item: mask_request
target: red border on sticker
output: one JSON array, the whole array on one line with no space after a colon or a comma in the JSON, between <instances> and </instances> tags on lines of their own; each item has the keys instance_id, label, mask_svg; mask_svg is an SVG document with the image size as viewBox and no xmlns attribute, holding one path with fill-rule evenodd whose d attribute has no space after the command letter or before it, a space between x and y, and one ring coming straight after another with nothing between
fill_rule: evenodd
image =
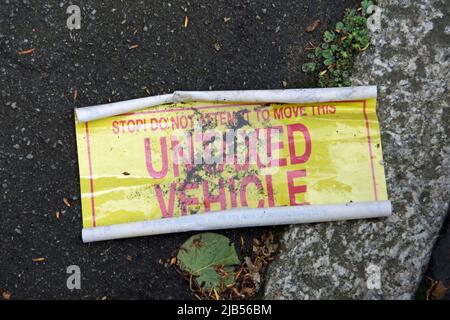
<instances>
[{"instance_id":1,"label":"red border on sticker","mask_svg":"<svg viewBox=\"0 0 450 320\"><path fill-rule=\"evenodd\" d=\"M372 182L373 186L374 198L376 202L378 200L378 196L376 186L375 170L374 167L372 145L370 131L369 121L366 110L366 100L348 100L344 101L333 101L321 102L326 103L333 102L331 103L354 102L361 102L363 105L363 114L367 133L368 141L368 146L371 168ZM89 169L90 183L90 192L92 212L92 217L93 227L96 227L95 210L94 191L94 187L92 169L91 148L90 144L88 122L85 123L86 133L86 137ZM128 113L116 116L130 115L147 114L167 112L172 112L189 110L189 108L176 108L178 109L159 110L155 110L142 112ZM195 107L198 109L221 108L228 107L233 107L245 105L261 105L256 103L242 103L238 104L212 105Z\"/></svg>"},{"instance_id":2,"label":"red border on sticker","mask_svg":"<svg viewBox=\"0 0 450 320\"><path fill-rule=\"evenodd\" d=\"M96 226L95 213L94 191L93 181L92 168L91 152L89 136L89 131L88 122L86 122L85 125L86 131L86 135L88 159L89 168L90 182L90 195L91 199L92 215L92 222L94 228Z\"/></svg>"},{"instance_id":3,"label":"red border on sticker","mask_svg":"<svg viewBox=\"0 0 450 320\"><path fill-rule=\"evenodd\" d=\"M368 139L368 143L369 153L371 168L372 179L375 202L379 199L378 198L376 186L376 181L374 169L373 156L371 138L370 131L369 122L366 110L366 100L363 100L363 111L366 127Z\"/></svg>"}]
</instances>

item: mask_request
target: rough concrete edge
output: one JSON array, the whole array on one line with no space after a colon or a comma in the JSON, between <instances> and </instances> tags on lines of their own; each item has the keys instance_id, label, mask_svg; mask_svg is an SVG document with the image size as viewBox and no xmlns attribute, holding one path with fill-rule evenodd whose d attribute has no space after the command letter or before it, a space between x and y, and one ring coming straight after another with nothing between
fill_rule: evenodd
<instances>
[{"instance_id":1,"label":"rough concrete edge","mask_svg":"<svg viewBox=\"0 0 450 320\"><path fill-rule=\"evenodd\" d=\"M389 31L387 27L378 34L372 34L372 43L375 45L357 60L353 77L353 84L358 85L362 85L375 84L381 80L381 84L386 76L385 71L388 71L395 75L392 71L392 67L396 67L395 63L397 58L393 53L389 59L395 64L390 66L388 61L383 61L385 52L384 50L396 53L402 50L395 47L395 40L399 39L409 41L412 47L410 51L424 49L417 46L424 40L425 36L420 39L415 39L415 34L429 34L430 30L433 30L433 19L442 18L442 13L432 5L439 6L438 1L421 1L426 3L416 3L419 14L418 20L414 20L415 26L408 30L408 18L412 20L417 17L417 12L412 12L409 18L407 7L412 7L410 1L403 1L399 2L391 1L379 1L379 5L385 10L389 10L393 9L394 14L396 10L403 10L402 17L398 22L400 28L410 31L397 37L391 35L391 39L387 36ZM445 123L448 123L449 114L448 109L448 94L438 90L434 96L433 85L439 89L439 85L435 82L441 78L437 77L436 70L427 73L426 68L422 64L421 70L425 76L425 84L429 83L434 84L429 88L422 88L422 90L416 90L422 94L407 92L416 89L407 81L416 79L404 79L405 83L400 80L395 85L406 86L405 90L399 90L400 97L408 102L408 98L414 97L414 93L418 97L420 102L439 101L437 110L430 108L433 112L440 113L441 119L440 126L433 131L429 143L434 144L433 139L440 135L443 141L441 144L442 148L438 157L442 162L435 167L440 173L439 177L435 179L431 178L429 182L430 186L435 183L435 187L428 197L432 199L436 196L442 199L449 199L450 193L445 187L450 178L450 148L448 144L449 129L445 127ZM432 221L432 226L424 236L428 240L422 249L422 256L417 257L419 262L416 266L415 261L409 262L412 264L411 268L419 273L406 276L406 284L409 280L410 284L405 286L405 279L400 280L397 284L400 288L390 288L389 292L384 294L371 294L364 291L358 292L355 298L389 298L393 299L398 298L408 299L412 298L419 284L427 263L429 261L433 245L436 240L438 232L445 218L446 206L445 200L436 200L427 203L415 210L417 212L409 212L410 207L406 207L407 211L403 214L407 216L414 214L424 214L428 209L434 211L428 221ZM266 281L265 293L264 298L279 298L277 295L277 286L270 282L278 282L278 288L289 286L292 281L292 273L285 274L281 275L274 270L280 265L272 265L269 269L268 275ZM430 52L422 52L421 54L427 54L434 53L435 62L430 68L437 69L437 73L441 72L444 76L448 74L448 61L445 60L445 48L442 53L433 47L436 43L430 41L427 48ZM383 119L389 119L388 111L384 107L389 106L391 101L385 91L391 91L396 89L385 86L380 88L379 109L379 114L381 125L381 131L386 130L383 125ZM297 234L299 228L292 225L284 235L285 239L281 241L281 251L292 249L285 246L283 242L293 234ZM390 144L395 147L396 140L400 138L395 132L391 132L389 138L384 138L383 145ZM387 176L389 189L395 188L394 170L388 171ZM299 294L295 292L280 298L309 298L307 294ZM416 58L408 51L404 56L405 60L410 60ZM333 298L328 294L322 295L320 291L312 298L319 298L324 297ZM408 72L408 61L402 61L400 68L405 67L404 72ZM448 36L448 26L442 26L442 24L437 28L445 29L444 33ZM417 68L413 60L412 71L416 72ZM416 108L411 108L410 112L414 112L418 111L420 117L420 111ZM422 81L416 81L415 85L420 85ZM394 41L394 46L392 49L389 45ZM389 157L384 157L389 164ZM440 188L444 188L442 192L438 192ZM413 197L418 194L411 192ZM289 272L285 267L282 271ZM392 26L392 20L387 22ZM384 155L389 152L385 149ZM395 15L390 19L396 19ZM444 128L442 128L442 122L444 122ZM401 292L404 288L407 292ZM390 17L385 17L387 21ZM410 101L415 102L414 99Z\"/></svg>"}]
</instances>

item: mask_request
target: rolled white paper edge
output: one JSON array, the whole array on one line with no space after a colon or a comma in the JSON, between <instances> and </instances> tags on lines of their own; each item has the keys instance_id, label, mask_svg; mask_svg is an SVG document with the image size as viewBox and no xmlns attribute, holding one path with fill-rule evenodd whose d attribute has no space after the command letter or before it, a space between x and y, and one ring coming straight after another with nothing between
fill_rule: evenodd
<instances>
[{"instance_id":1,"label":"rolled white paper edge","mask_svg":"<svg viewBox=\"0 0 450 320\"><path fill-rule=\"evenodd\" d=\"M356 87L330 88L300 89L258 90L239 90L217 91L177 91L173 94L160 95L105 104L80 108L75 108L76 117L78 122L83 123L125 113L141 110L150 107L168 103L190 101L232 102L265 103L305 103L309 102L314 103L318 102L362 100L377 97L377 86L358 86Z\"/></svg>"},{"instance_id":2,"label":"rolled white paper edge","mask_svg":"<svg viewBox=\"0 0 450 320\"><path fill-rule=\"evenodd\" d=\"M173 94L164 94L166 95L161 95L142 98L123 101L80 108L75 108L76 117L78 122L82 123L109 117L112 116L126 113L136 111L150 107L164 104L169 103L173 103Z\"/></svg>"},{"instance_id":3,"label":"rolled white paper edge","mask_svg":"<svg viewBox=\"0 0 450 320\"><path fill-rule=\"evenodd\" d=\"M174 101L201 101L224 102L232 102L281 103L297 103L338 101L355 100L360 100L377 97L377 86L357 86L355 87L323 88L303 89L258 90L237 90L215 91L174 91Z\"/></svg>"},{"instance_id":4,"label":"rolled white paper edge","mask_svg":"<svg viewBox=\"0 0 450 320\"><path fill-rule=\"evenodd\" d=\"M82 228L82 239L84 243L116 239L181 232L262 226L309 223L382 217L390 216L392 212L392 206L390 201L375 201L373 202L360 202L344 204L324 205L314 205L249 209L249 208L233 209L178 217L153 220L88 228Z\"/></svg>"}]
</instances>

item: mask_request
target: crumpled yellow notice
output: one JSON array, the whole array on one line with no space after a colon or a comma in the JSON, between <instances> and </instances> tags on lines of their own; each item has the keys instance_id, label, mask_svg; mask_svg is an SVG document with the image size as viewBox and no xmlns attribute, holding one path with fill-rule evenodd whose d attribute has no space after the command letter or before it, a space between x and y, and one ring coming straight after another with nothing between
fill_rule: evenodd
<instances>
[{"instance_id":1,"label":"crumpled yellow notice","mask_svg":"<svg viewBox=\"0 0 450 320\"><path fill-rule=\"evenodd\" d=\"M340 203L387 200L379 126L376 115L376 98L366 100L302 104L217 103L196 102L161 105L136 112L85 123L76 123L76 129L84 228L195 214L241 207L266 207Z\"/></svg>"}]
</instances>

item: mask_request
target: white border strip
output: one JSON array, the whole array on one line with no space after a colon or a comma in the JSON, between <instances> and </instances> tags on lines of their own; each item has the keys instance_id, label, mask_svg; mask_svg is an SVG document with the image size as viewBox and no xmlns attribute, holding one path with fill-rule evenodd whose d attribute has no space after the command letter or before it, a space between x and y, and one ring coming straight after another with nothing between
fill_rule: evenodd
<instances>
[{"instance_id":1,"label":"white border strip","mask_svg":"<svg viewBox=\"0 0 450 320\"><path fill-rule=\"evenodd\" d=\"M251 209L247 208L235 209L177 217L114 225L89 228L82 228L82 239L84 243L107 240L163 234L179 232L234 228L306 223L384 217L391 215L392 211L391 201L375 201L373 202L365 202L331 205L310 205L306 206L262 208Z\"/></svg>"},{"instance_id":2,"label":"white border strip","mask_svg":"<svg viewBox=\"0 0 450 320\"><path fill-rule=\"evenodd\" d=\"M174 101L203 101L226 102L233 102L282 103L304 103L311 102L311 103L332 101L353 100L361 100L376 97L377 93L377 86L360 86L358 87L324 88L306 89L293 89L271 90L241 90L219 91L176 91L174 94Z\"/></svg>"},{"instance_id":3,"label":"white border strip","mask_svg":"<svg viewBox=\"0 0 450 320\"><path fill-rule=\"evenodd\" d=\"M161 95L129 100L99 105L80 108L75 108L76 117L78 122L82 123L109 117L112 116L122 114L139 110L144 109L150 107L173 102L173 94L167 94L165 95Z\"/></svg>"},{"instance_id":4,"label":"white border strip","mask_svg":"<svg viewBox=\"0 0 450 320\"><path fill-rule=\"evenodd\" d=\"M312 103L332 101L359 100L372 98L377 96L377 86L359 86L357 87L329 88L305 89L260 90L240 90L218 91L177 91L173 94L169 94L136 99L99 105L80 108L75 108L76 117L78 122L87 122L125 113L136 111L150 107L168 103L190 101L230 102L281 103Z\"/></svg>"}]
</instances>

